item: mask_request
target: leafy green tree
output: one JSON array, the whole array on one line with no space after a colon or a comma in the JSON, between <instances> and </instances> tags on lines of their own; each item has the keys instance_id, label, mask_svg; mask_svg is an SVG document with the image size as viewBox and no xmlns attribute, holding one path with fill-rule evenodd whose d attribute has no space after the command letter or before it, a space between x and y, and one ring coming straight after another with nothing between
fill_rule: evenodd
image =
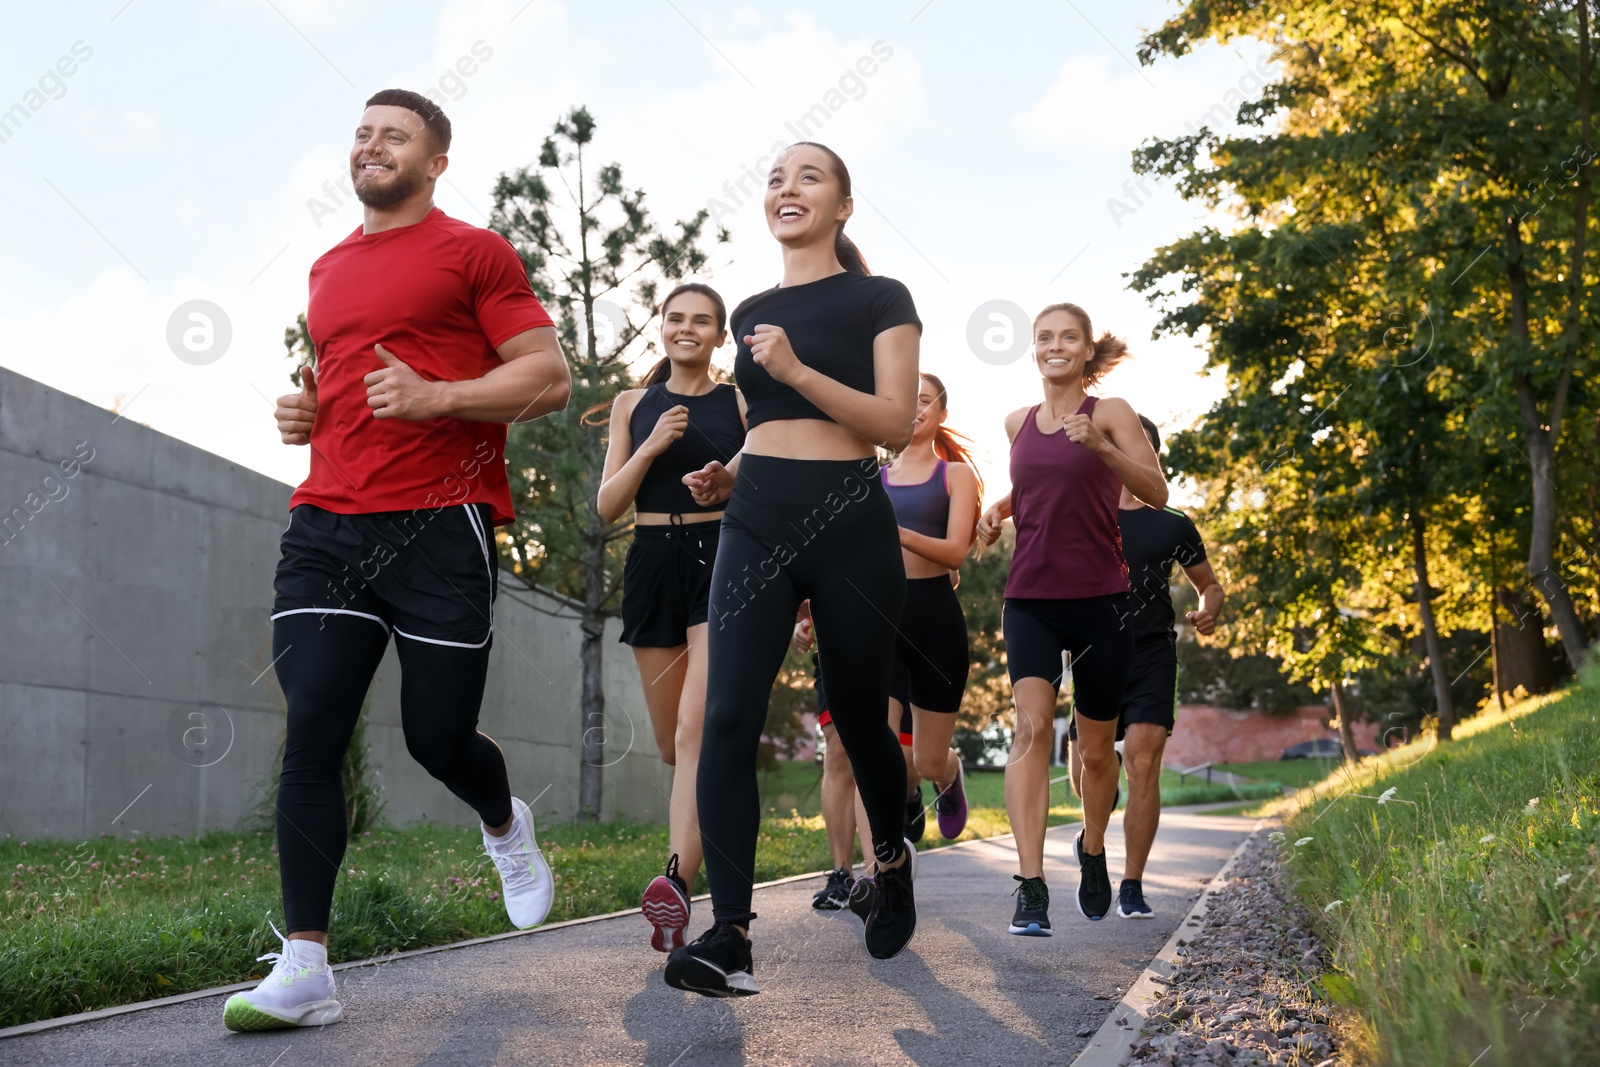
<instances>
[{"instance_id":1,"label":"leafy green tree","mask_svg":"<svg viewBox=\"0 0 1600 1067\"><path fill-rule=\"evenodd\" d=\"M591 416L632 384L632 369L655 345L643 336L657 310L663 286L706 269L709 247L728 241L726 230L708 231L706 210L664 228L649 217L643 190L628 187L616 162L595 167L590 157L597 123L581 106L559 120L542 144L536 166L501 175L495 185L490 227L505 236L519 252L536 293L552 315L572 372L572 398L565 411L511 428L506 454L519 516L498 538L514 580L567 597L565 615L580 622L582 754L579 803L580 818L600 818L606 735L605 697L601 680L604 619L619 614L623 542L632 530L631 518L605 524L594 509L605 455L604 419Z\"/></svg>"},{"instance_id":2,"label":"leafy green tree","mask_svg":"<svg viewBox=\"0 0 1600 1067\"><path fill-rule=\"evenodd\" d=\"M1185 196L1234 213L1237 225L1205 229L1160 251L1134 278L1135 287L1170 305L1159 329L1205 335L1213 365L1226 368L1231 392L1179 446L1182 469L1208 479L1212 512L1232 534L1238 558L1270 569L1244 579L1284 611L1263 625L1288 662L1312 671L1342 704L1346 676L1382 667L1387 625L1422 634L1442 736L1448 737L1455 707L1439 604L1467 605L1436 586L1443 546L1467 545L1488 501L1504 502L1504 473L1486 464L1491 429L1526 458L1532 490L1524 569L1554 614L1570 659L1580 660L1586 638L1573 606L1572 580L1593 578L1578 568L1556 576L1551 559L1561 495L1555 449L1581 350L1578 309L1593 299L1583 284L1587 153L1570 150L1587 131L1587 9L1553 4L1386 2L1355 8L1287 0L1248 3L1195 0L1144 42L1141 59L1182 55L1201 41L1252 36L1275 47L1281 74L1258 101L1239 101L1239 121L1270 130L1223 138L1208 130L1148 145L1136 155L1136 169L1173 177ZM1270 557L1253 539L1318 554L1299 570ZM1580 73L1562 86L1540 67L1565 59ZM1497 245L1504 249L1506 272L1472 268ZM1550 160L1565 160L1558 180L1534 184ZM1539 211L1514 210L1531 186L1540 190ZM1446 573L1465 580L1473 570L1444 555ZM1410 582L1397 583L1399 558L1409 561ZM1481 596L1456 621L1482 616ZM1523 420L1520 443L1500 430Z\"/></svg>"}]
</instances>

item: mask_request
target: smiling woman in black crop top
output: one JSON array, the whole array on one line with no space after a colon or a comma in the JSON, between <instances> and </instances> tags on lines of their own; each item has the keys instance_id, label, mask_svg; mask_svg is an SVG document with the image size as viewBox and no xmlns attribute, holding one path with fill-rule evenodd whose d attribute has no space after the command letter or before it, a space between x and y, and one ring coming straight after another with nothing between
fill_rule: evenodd
<instances>
[{"instance_id":1,"label":"smiling woman in black crop top","mask_svg":"<svg viewBox=\"0 0 1600 1067\"><path fill-rule=\"evenodd\" d=\"M749 434L737 463L711 463L685 481L701 505L727 503L712 584L708 687L698 791L706 868L713 902L713 929L669 957L665 978L674 987L716 996L756 994L748 936L759 807L755 762L771 689L802 601L809 599L830 689L839 684L831 716L856 775L872 833L878 868L876 901L866 923L866 947L878 959L893 956L908 943L915 926L910 845L904 839L905 767L898 742L886 722L890 660L906 587L894 512L878 476L875 446L903 449L911 437L917 395L920 324L907 289L892 279L872 276L841 229L853 210L848 171L833 151L807 141L785 150L769 174L764 214L784 253L782 283L743 302L730 318L738 348L735 374L748 403Z\"/></svg>"},{"instance_id":2,"label":"smiling woman in black crop top","mask_svg":"<svg viewBox=\"0 0 1600 1067\"><path fill-rule=\"evenodd\" d=\"M641 388L622 392L612 406L608 450L597 502L598 515L608 524L622 518L631 504L635 509L634 537L624 565L621 640L633 647L661 759L675 767L669 814L670 856L665 874L654 879L643 893L642 912L653 925L652 946L663 953L681 945L689 921L690 891L702 861L695 788L706 688L708 603L722 507L695 502L683 478L712 462L730 462L745 442L744 403L734 386L716 383L708 374L712 353L726 341L726 309L720 296L707 286L688 282L669 293L661 309L661 343L667 355L645 376Z\"/></svg>"}]
</instances>

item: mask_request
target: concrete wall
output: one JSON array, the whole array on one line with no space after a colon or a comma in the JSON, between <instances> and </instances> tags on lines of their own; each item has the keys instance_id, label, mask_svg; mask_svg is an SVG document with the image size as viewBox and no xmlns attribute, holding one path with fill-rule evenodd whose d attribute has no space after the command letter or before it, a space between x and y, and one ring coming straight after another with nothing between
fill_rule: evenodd
<instances>
[{"instance_id":1,"label":"concrete wall","mask_svg":"<svg viewBox=\"0 0 1600 1067\"><path fill-rule=\"evenodd\" d=\"M0 669L0 834L81 839L105 833L183 833L236 825L259 801L283 736L283 702L270 666L272 580L291 487L0 368ZM555 599L505 588L497 605L495 644L482 720L508 756L514 790L545 816L570 817L576 812L580 729L577 624ZM605 657L610 739L604 806L607 816L664 819L670 772L658 760L631 655L616 640L616 620L607 625ZM399 726L398 672L391 648L373 686L369 735L390 819L402 823L423 817L470 825L474 815L408 758ZM263 410L262 433L275 432Z\"/></svg>"}]
</instances>

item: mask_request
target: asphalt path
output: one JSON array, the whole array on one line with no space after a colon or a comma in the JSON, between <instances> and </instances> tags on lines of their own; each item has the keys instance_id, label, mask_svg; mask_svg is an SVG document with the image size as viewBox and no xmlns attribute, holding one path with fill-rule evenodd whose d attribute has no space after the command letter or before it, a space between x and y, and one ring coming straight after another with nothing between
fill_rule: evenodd
<instances>
[{"instance_id":1,"label":"asphalt path","mask_svg":"<svg viewBox=\"0 0 1600 1067\"><path fill-rule=\"evenodd\" d=\"M759 887L755 895L755 974L764 992L738 1001L714 1000L673 990L660 977L664 957L648 949L648 923L631 914L339 971L339 994L346 1021L326 1028L249 1034L224 1031L221 994L0 1040L0 1064L220 1064L271 1067L305 1064L647 1064L674 1067L708 1064L1062 1064L1070 1062L1177 926L1200 891L1249 831L1255 820L1176 810L1166 813L1144 889L1156 919L1086 921L1075 908L1074 826L1054 827L1047 836L1045 877L1052 890L1053 938L1016 937L1006 932L1014 904L1015 850L1008 836L923 853L917 868L918 930L908 949L892 961L874 961L865 952L860 923L849 912L817 913L808 906L820 877ZM1107 833L1113 883L1121 876L1121 816ZM692 934L709 925L709 903L697 902Z\"/></svg>"}]
</instances>

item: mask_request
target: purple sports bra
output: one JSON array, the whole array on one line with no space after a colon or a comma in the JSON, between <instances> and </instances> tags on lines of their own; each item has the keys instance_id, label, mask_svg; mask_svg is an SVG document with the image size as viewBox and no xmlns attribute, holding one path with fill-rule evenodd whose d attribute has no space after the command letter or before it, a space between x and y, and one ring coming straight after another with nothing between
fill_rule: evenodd
<instances>
[{"instance_id":1,"label":"purple sports bra","mask_svg":"<svg viewBox=\"0 0 1600 1067\"><path fill-rule=\"evenodd\" d=\"M892 484L888 478L889 467L880 468L880 479L893 505L898 525L930 537L942 539L947 535L950 503L946 460L939 459L931 476L924 482L906 485Z\"/></svg>"}]
</instances>

